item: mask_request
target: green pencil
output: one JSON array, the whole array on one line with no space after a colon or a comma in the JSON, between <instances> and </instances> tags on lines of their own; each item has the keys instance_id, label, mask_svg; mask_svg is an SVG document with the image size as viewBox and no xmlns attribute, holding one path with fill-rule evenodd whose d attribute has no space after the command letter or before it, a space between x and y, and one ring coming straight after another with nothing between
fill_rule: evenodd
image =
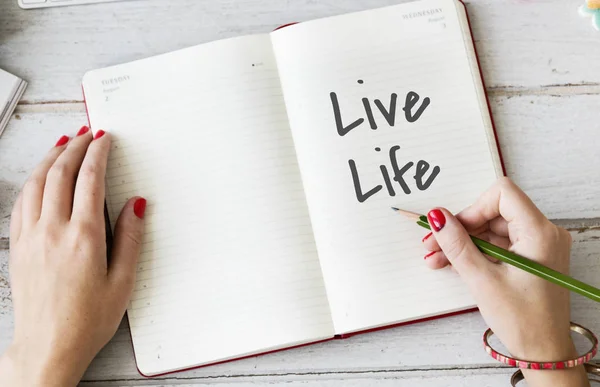
<instances>
[{"instance_id":1,"label":"green pencil","mask_svg":"<svg viewBox=\"0 0 600 387\"><path fill-rule=\"evenodd\" d=\"M600 289L597 288L554 270L544 265L501 248L477 237L471 236L471 238L480 251L485 254L537 276L600 303ZM418 214L392 207L393 210L415 221L420 226L427 229L431 229L426 216Z\"/></svg>"}]
</instances>

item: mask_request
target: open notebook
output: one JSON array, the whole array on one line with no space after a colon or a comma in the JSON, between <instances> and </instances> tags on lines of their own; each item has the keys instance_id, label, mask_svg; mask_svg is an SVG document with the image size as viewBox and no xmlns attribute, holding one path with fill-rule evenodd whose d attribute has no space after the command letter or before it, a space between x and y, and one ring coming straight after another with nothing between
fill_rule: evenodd
<instances>
[{"instance_id":1,"label":"open notebook","mask_svg":"<svg viewBox=\"0 0 600 387\"><path fill-rule=\"evenodd\" d=\"M455 0L428 0L297 24L271 33L214 42L139 61L89 72L83 82L91 127L110 131L114 137L107 178L107 202L112 223L127 199L136 194L148 198L146 230L135 290L128 315L138 368L143 375L155 375L347 335L365 330L473 308L474 302L452 270L431 271L423 264L422 229L391 211L391 205L422 212L439 205L457 211L466 206L503 173L464 6Z\"/></svg>"}]
</instances>

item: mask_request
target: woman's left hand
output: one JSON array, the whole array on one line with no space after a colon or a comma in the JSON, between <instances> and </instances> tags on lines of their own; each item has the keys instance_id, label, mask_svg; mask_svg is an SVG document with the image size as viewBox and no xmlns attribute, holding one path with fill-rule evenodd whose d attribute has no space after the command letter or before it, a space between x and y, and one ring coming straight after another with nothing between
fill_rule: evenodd
<instances>
[{"instance_id":1,"label":"woman's left hand","mask_svg":"<svg viewBox=\"0 0 600 387\"><path fill-rule=\"evenodd\" d=\"M116 225L113 251L108 265L104 217L105 175L110 145L110 135L99 130L94 137L88 127L83 127L74 139L63 136L36 168L24 187L15 204L11 220L10 243L10 275L15 323L13 342L0 360L0 386L76 386L93 358L115 333L124 314L135 282L136 263L140 253L146 200L136 196L126 203Z\"/></svg>"}]
</instances>

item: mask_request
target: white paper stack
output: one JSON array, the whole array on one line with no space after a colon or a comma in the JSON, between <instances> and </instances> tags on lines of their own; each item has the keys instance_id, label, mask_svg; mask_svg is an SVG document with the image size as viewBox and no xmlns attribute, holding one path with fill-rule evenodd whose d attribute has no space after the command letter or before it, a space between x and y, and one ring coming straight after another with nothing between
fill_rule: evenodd
<instances>
[{"instance_id":1,"label":"white paper stack","mask_svg":"<svg viewBox=\"0 0 600 387\"><path fill-rule=\"evenodd\" d=\"M10 118L18 102L25 90L27 85L27 82L11 74L0 69L0 136L7 125Z\"/></svg>"}]
</instances>

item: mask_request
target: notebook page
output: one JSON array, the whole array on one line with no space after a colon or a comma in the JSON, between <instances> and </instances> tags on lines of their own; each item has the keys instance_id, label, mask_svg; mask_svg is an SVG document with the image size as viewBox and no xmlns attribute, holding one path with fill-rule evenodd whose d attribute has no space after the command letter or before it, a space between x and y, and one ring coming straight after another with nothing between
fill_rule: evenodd
<instances>
[{"instance_id":1,"label":"notebook page","mask_svg":"<svg viewBox=\"0 0 600 387\"><path fill-rule=\"evenodd\" d=\"M430 271L423 262L424 251L420 243L425 231L391 211L392 206L424 213L433 206L445 206L454 212L466 207L502 173L485 102L476 66L471 67L472 49L461 26L456 2L449 0L428 0L299 24L274 32L272 36L285 98L336 331L340 334L466 309L473 306L474 302L456 274L450 270Z\"/></svg>"},{"instance_id":2,"label":"notebook page","mask_svg":"<svg viewBox=\"0 0 600 387\"><path fill-rule=\"evenodd\" d=\"M138 368L148 376L333 337L333 327L296 158L269 36L263 35L220 41L145 60L87 73L84 84L91 124L95 130L102 128L114 135L107 179L107 197L113 225L125 201L136 194L147 197L146 227L135 289L128 313Z\"/></svg>"}]
</instances>

